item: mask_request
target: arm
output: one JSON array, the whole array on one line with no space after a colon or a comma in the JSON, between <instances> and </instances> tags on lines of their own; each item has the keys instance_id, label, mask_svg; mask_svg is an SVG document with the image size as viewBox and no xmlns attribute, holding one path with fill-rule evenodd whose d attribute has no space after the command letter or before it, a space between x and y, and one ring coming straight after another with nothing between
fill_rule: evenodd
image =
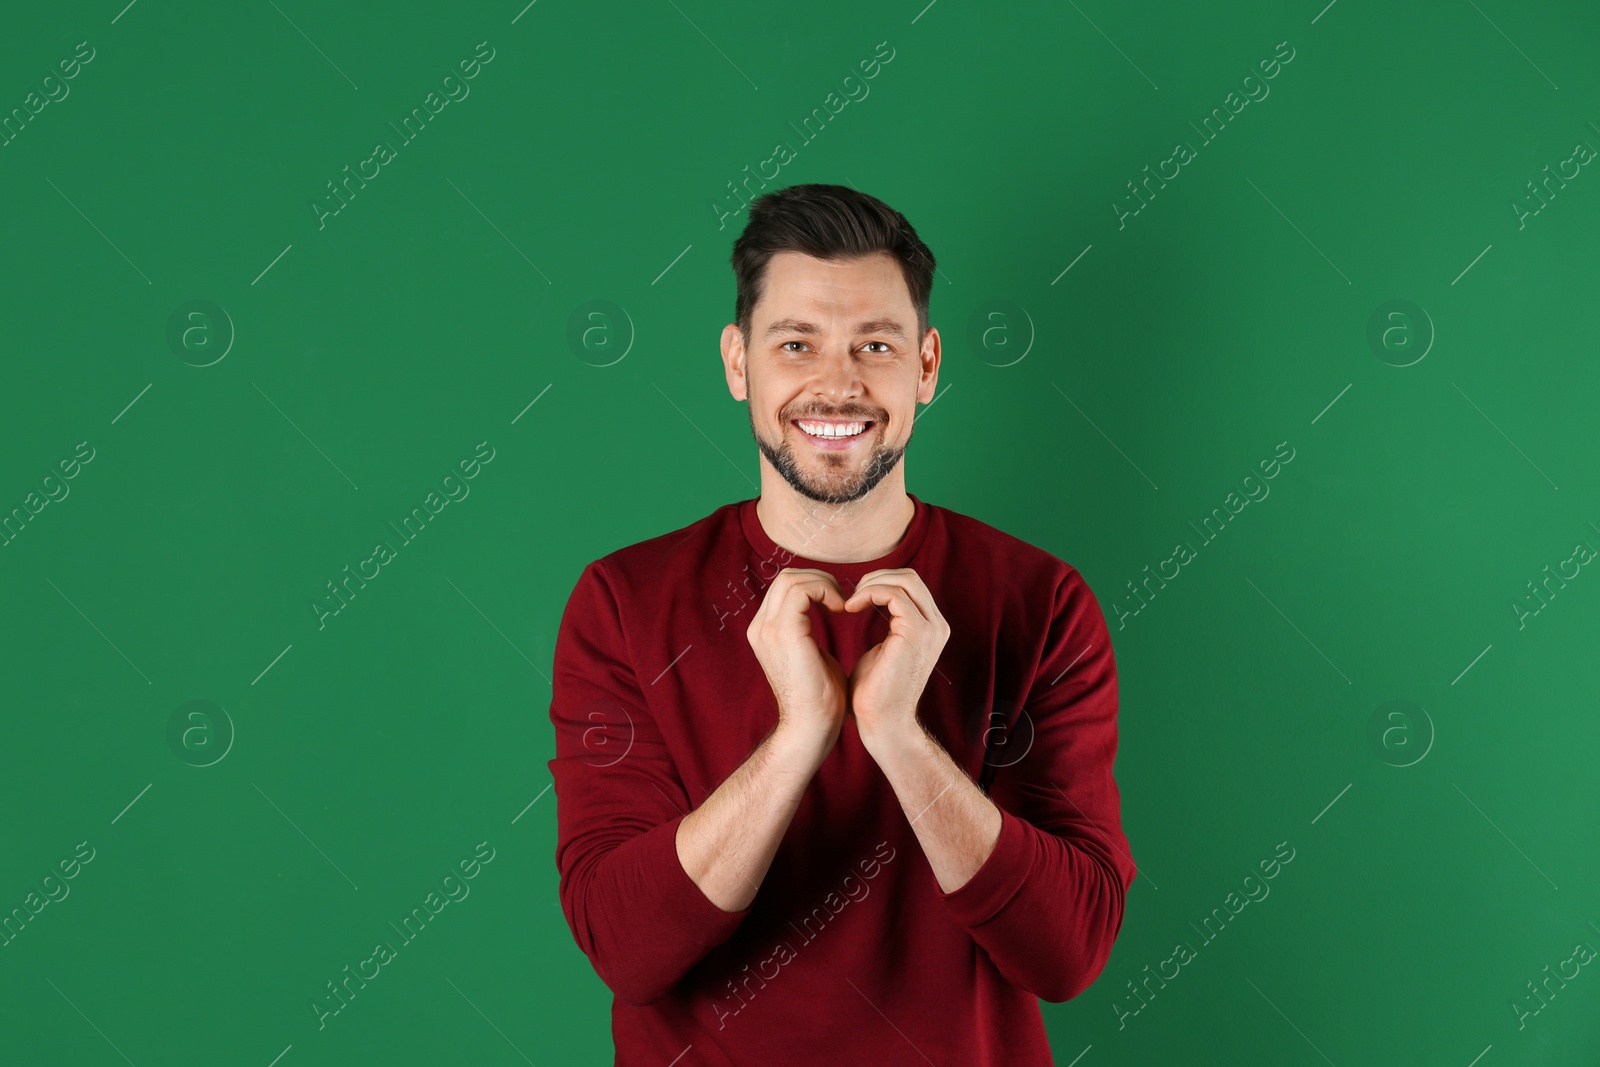
<instances>
[{"instance_id":1,"label":"arm","mask_svg":"<svg viewBox=\"0 0 1600 1067\"><path fill-rule=\"evenodd\" d=\"M695 812L682 820L677 837L678 855L685 870L705 895L723 909L748 909L766 873L810 781L837 741L845 713L847 681L837 660L821 651L810 634L809 607L818 602L831 609L844 608L844 599L835 579L825 571L784 567L770 584L745 634L773 691L779 722L745 761Z\"/></svg>"},{"instance_id":2,"label":"arm","mask_svg":"<svg viewBox=\"0 0 1600 1067\"><path fill-rule=\"evenodd\" d=\"M694 811L681 821L677 834L677 857L701 891L721 909L747 913L805 791L826 753L818 753L779 725L762 741L743 764Z\"/></svg>"},{"instance_id":3,"label":"arm","mask_svg":"<svg viewBox=\"0 0 1600 1067\"><path fill-rule=\"evenodd\" d=\"M549 761L557 804L557 862L561 907L576 941L606 985L626 1004L642 1005L660 997L697 961L732 934L745 913L720 909L703 894L678 861L675 839L689 802L665 742L643 698L606 570L597 561L584 569L568 601L556 641L550 714L555 730L556 757Z\"/></svg>"},{"instance_id":4,"label":"arm","mask_svg":"<svg viewBox=\"0 0 1600 1067\"><path fill-rule=\"evenodd\" d=\"M1054 590L1051 623L1024 709L989 761L999 766L987 797L927 733L903 731L875 742L875 755L901 800L936 877L938 896L1010 981L1047 1001L1060 1003L1079 995L1102 972L1122 923L1126 890L1136 872L1121 826L1119 793L1111 771L1116 749L1116 674L1108 632L1094 596L1080 575L1072 570Z\"/></svg>"},{"instance_id":5,"label":"arm","mask_svg":"<svg viewBox=\"0 0 1600 1067\"><path fill-rule=\"evenodd\" d=\"M557 798L559 893L569 928L598 974L624 1004L643 1005L662 997L694 964L729 937L745 915L812 774L824 755L776 730L696 811L685 815L691 803L636 680L626 637L605 570L596 562L583 571L568 603L557 639L550 715L556 731L556 757L549 761Z\"/></svg>"}]
</instances>

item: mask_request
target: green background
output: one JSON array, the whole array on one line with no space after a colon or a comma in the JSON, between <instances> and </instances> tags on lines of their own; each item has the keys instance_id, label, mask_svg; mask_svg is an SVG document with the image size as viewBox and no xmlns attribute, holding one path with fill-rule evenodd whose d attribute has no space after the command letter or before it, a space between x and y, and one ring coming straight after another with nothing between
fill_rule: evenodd
<instances>
[{"instance_id":1,"label":"green background","mask_svg":"<svg viewBox=\"0 0 1600 1067\"><path fill-rule=\"evenodd\" d=\"M0 150L4 342L0 513L25 506L82 441L94 456L0 551L6 689L0 913L19 907L82 841L95 855L0 953L6 1064L610 1063L609 994L572 941L557 902L548 673L560 610L585 562L756 494L757 453L719 370L716 337L734 309L729 247L746 217L728 191L787 140L797 153L768 187L811 181L853 184L904 211L941 263L930 314L945 343L940 389L906 458L910 491L1042 546L1082 570L1110 620L1121 684L1119 780L1138 877L1113 957L1094 987L1045 1013L1058 1063L1577 1064L1600 1058L1600 975L1590 966L1519 1026L1515 1003L1582 942L1600 948L1595 769L1600 579L1587 567L1519 623L1529 585L1600 539L1595 308L1600 181L1586 165L1535 214L1528 184L1600 138L1595 7L1568 3L1115 5L813 4L762 9L726 2L209 5L117 1L14 8L0 37L0 114L20 106L83 40L95 57ZM470 887L322 1030L310 1004L483 841L495 852ZM311 605L483 441L495 456L426 530L321 627ZM495 58L323 226L312 206L482 41ZM1209 944L1194 929L1283 841L1296 858ZM1194 530L1283 441L1295 456L1210 544ZM807 144L792 129L882 43L894 58ZM1282 41L1295 55L1209 144L1194 130ZM1135 215L1127 186L1182 140L1196 156ZM1197 554L1138 614L1128 585L1186 540ZM1198 954L1140 1010L1128 987L1181 941ZM598 299L614 305L584 343L568 340L573 315ZM190 700L219 708L173 741Z\"/></svg>"}]
</instances>

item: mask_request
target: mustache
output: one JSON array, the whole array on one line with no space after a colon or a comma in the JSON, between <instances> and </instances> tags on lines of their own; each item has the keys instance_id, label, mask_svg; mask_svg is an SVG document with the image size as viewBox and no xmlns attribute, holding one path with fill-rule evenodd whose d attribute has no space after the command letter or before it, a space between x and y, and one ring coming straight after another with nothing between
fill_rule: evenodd
<instances>
[{"instance_id":1,"label":"mustache","mask_svg":"<svg viewBox=\"0 0 1600 1067\"><path fill-rule=\"evenodd\" d=\"M882 423L887 417L879 413L856 410L847 410L836 412L828 412L813 410L789 414L785 417L785 421L789 421L801 419L825 419Z\"/></svg>"}]
</instances>

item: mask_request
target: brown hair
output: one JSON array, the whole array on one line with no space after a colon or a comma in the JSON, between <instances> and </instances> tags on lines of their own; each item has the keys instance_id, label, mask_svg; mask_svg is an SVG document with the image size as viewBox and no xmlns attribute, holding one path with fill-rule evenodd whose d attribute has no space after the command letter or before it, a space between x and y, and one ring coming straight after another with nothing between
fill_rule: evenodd
<instances>
[{"instance_id":1,"label":"brown hair","mask_svg":"<svg viewBox=\"0 0 1600 1067\"><path fill-rule=\"evenodd\" d=\"M736 320L747 346L750 342L752 312L761 295L766 265L775 252L795 251L828 261L880 253L890 253L899 263L918 319L915 342L919 345L928 325L928 309L936 263L933 255L902 214L876 198L847 186L824 184L801 184L767 193L751 202L747 226L733 245L731 260L736 278Z\"/></svg>"}]
</instances>

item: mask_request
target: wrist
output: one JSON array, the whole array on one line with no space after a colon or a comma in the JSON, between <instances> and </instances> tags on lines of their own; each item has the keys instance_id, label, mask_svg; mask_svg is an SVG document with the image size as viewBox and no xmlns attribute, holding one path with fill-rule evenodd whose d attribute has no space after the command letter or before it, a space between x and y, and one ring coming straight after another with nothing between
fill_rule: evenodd
<instances>
[{"instance_id":1,"label":"wrist","mask_svg":"<svg viewBox=\"0 0 1600 1067\"><path fill-rule=\"evenodd\" d=\"M773 767L781 771L788 771L809 779L821 765L837 738L837 730L829 737L781 721L763 742Z\"/></svg>"},{"instance_id":2,"label":"wrist","mask_svg":"<svg viewBox=\"0 0 1600 1067\"><path fill-rule=\"evenodd\" d=\"M906 757L921 752L930 739L920 722L914 716L906 719L894 719L882 725L861 729L861 719L856 720L864 748L881 763Z\"/></svg>"}]
</instances>

